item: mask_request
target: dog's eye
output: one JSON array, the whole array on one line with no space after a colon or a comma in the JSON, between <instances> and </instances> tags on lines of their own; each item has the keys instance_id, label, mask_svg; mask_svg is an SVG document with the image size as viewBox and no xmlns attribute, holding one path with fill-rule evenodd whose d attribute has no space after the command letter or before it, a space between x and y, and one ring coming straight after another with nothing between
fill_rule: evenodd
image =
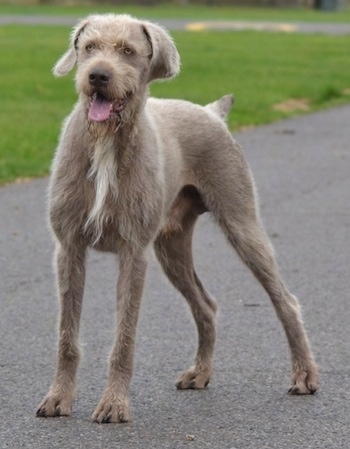
<instances>
[{"instance_id":1,"label":"dog's eye","mask_svg":"<svg viewBox=\"0 0 350 449\"><path fill-rule=\"evenodd\" d=\"M95 48L93 44L88 44L85 48L88 53L92 52L94 48Z\"/></svg>"},{"instance_id":2,"label":"dog's eye","mask_svg":"<svg viewBox=\"0 0 350 449\"><path fill-rule=\"evenodd\" d=\"M133 55L134 53L134 51L130 48L126 47L123 49L123 53L128 56Z\"/></svg>"}]
</instances>

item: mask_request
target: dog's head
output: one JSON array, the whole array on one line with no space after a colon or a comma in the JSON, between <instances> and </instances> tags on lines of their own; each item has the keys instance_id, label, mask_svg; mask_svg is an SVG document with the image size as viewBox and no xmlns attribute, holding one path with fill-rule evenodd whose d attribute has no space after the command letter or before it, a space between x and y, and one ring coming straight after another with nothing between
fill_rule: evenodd
<instances>
[{"instance_id":1,"label":"dog's head","mask_svg":"<svg viewBox=\"0 0 350 449\"><path fill-rule=\"evenodd\" d=\"M70 47L53 68L53 73L57 76L66 75L77 64L76 86L79 94L87 98L90 104L89 111L89 119L93 121L104 121L117 114L121 114L132 101L136 101L144 93L147 83L154 80L174 77L179 71L180 65L179 55L173 41L167 32L161 27L152 23L135 19L127 15L94 15L80 21L72 31Z\"/></svg>"}]
</instances>

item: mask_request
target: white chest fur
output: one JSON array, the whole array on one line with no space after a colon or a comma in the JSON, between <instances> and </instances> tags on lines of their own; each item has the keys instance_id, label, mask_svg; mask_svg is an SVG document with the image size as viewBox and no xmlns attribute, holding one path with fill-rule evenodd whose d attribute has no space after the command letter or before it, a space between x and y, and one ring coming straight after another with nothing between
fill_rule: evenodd
<instances>
[{"instance_id":1,"label":"white chest fur","mask_svg":"<svg viewBox=\"0 0 350 449\"><path fill-rule=\"evenodd\" d=\"M118 194L117 171L117 163L114 145L114 139L110 137L106 137L97 141L95 145L91 167L87 175L88 179L93 181L95 185L95 199L92 207L89 213L88 218L85 224L85 231L92 226L94 230L94 240L96 241L100 239L103 231L103 227L108 221L109 217L107 209L105 206L107 197L110 193L117 201Z\"/></svg>"}]
</instances>

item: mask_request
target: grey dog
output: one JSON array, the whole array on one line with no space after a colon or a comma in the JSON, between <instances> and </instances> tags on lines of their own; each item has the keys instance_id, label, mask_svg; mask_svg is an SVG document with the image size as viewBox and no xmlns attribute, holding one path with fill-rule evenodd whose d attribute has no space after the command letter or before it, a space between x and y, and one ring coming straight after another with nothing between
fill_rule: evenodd
<instances>
[{"instance_id":1,"label":"grey dog","mask_svg":"<svg viewBox=\"0 0 350 449\"><path fill-rule=\"evenodd\" d=\"M292 376L291 394L311 394L318 389L318 374L303 325L297 299L288 292L278 272L272 247L260 222L253 179L242 150L228 130L224 120L231 106L231 97L227 96L205 107L179 100L164 100L148 98L148 85L152 80L170 78L178 73L180 64L177 49L167 32L159 26L124 15L92 15L79 22L72 32L70 47L53 68L56 76L64 76L77 64L76 87L80 97L72 112L65 121L52 169L49 197L50 220L56 243L55 253L61 313L60 317L58 359L53 383L47 395L38 407L37 415L42 417L70 415L75 395L76 373L79 359L78 334L85 276L85 256L88 247L119 254L119 276L117 286L117 336L110 355L107 385L92 418L99 423L130 421L129 384L131 379L136 328L146 269L146 249L153 243L156 255L167 276L188 302L198 328L198 348L193 366L181 374L177 382L178 389L204 389L212 375L215 334L216 303L203 286L194 269L191 248L193 229L198 216L205 212L211 213L233 247L268 293L286 333L291 352Z\"/></svg>"}]
</instances>

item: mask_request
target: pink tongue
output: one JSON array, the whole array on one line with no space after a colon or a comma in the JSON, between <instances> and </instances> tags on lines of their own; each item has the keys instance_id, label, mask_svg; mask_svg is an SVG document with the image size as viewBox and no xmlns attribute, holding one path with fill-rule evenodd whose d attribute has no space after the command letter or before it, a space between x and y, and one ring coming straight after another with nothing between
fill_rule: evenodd
<instances>
[{"instance_id":1,"label":"pink tongue","mask_svg":"<svg viewBox=\"0 0 350 449\"><path fill-rule=\"evenodd\" d=\"M106 98L99 94L97 94L92 103L90 107L88 117L90 120L99 122L107 120L113 107L113 104L106 99Z\"/></svg>"}]
</instances>

